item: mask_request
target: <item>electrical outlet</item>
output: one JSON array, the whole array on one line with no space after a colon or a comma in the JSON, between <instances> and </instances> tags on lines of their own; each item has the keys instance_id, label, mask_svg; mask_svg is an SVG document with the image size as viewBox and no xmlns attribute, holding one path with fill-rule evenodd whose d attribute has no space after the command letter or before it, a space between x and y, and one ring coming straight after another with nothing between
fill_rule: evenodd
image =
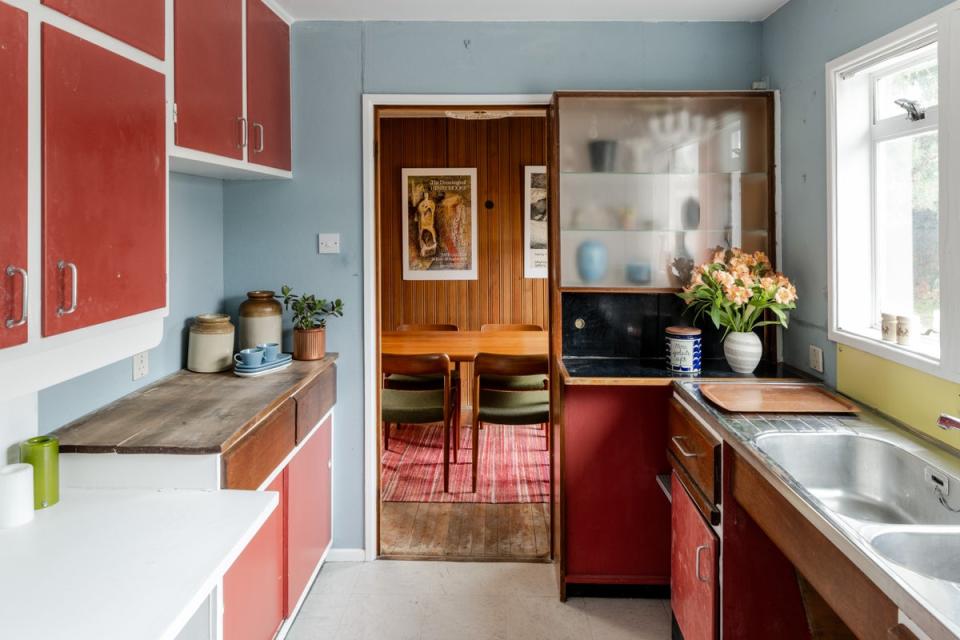
<instances>
[{"instance_id":1,"label":"electrical outlet","mask_svg":"<svg viewBox=\"0 0 960 640\"><path fill-rule=\"evenodd\" d=\"M809 345L809 367L814 370L820 373L824 373L823 353L822 349L813 345Z\"/></svg>"},{"instance_id":2,"label":"electrical outlet","mask_svg":"<svg viewBox=\"0 0 960 640\"><path fill-rule=\"evenodd\" d=\"M134 381L139 380L147 376L149 372L149 367L148 352L144 351L133 356L133 363L132 378Z\"/></svg>"},{"instance_id":3,"label":"electrical outlet","mask_svg":"<svg viewBox=\"0 0 960 640\"><path fill-rule=\"evenodd\" d=\"M340 254L340 234L335 233L333 234L318 234L318 254Z\"/></svg>"}]
</instances>

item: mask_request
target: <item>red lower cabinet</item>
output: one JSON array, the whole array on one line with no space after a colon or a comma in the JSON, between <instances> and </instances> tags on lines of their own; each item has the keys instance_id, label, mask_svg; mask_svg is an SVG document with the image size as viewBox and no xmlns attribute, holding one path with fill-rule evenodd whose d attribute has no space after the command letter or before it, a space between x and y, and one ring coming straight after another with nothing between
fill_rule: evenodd
<instances>
[{"instance_id":1,"label":"red lower cabinet","mask_svg":"<svg viewBox=\"0 0 960 640\"><path fill-rule=\"evenodd\" d=\"M278 506L224 576L224 638L231 640L271 640L284 620L284 588L285 560L284 537L286 516L285 509L285 494L286 470L267 487L268 491L280 492L280 502Z\"/></svg>"},{"instance_id":2,"label":"red lower cabinet","mask_svg":"<svg viewBox=\"0 0 960 640\"><path fill-rule=\"evenodd\" d=\"M329 417L315 432L291 461L287 469L287 579L286 616L291 615L331 540L331 507L330 500L331 478L331 421Z\"/></svg>"},{"instance_id":3,"label":"red lower cabinet","mask_svg":"<svg viewBox=\"0 0 960 640\"><path fill-rule=\"evenodd\" d=\"M672 476L672 495L671 602L673 613L685 640L714 640L718 638L719 541L715 533L705 520L674 472Z\"/></svg>"}]
</instances>

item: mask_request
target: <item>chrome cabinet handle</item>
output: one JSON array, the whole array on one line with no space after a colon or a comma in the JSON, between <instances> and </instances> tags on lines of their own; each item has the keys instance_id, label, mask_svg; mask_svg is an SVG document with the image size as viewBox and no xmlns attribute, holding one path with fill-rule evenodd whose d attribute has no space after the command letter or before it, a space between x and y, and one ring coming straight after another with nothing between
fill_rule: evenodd
<instances>
[{"instance_id":1,"label":"chrome cabinet handle","mask_svg":"<svg viewBox=\"0 0 960 640\"><path fill-rule=\"evenodd\" d=\"M248 135L247 118L242 116L237 118L239 125L240 123L241 132L240 141L237 148L243 148L247 147L248 143Z\"/></svg>"},{"instance_id":2,"label":"chrome cabinet handle","mask_svg":"<svg viewBox=\"0 0 960 640\"><path fill-rule=\"evenodd\" d=\"M689 458L693 457L697 457L698 454L689 451L680 443L685 439L681 436L673 436L671 439L677 448L683 456Z\"/></svg>"},{"instance_id":3,"label":"chrome cabinet handle","mask_svg":"<svg viewBox=\"0 0 960 640\"><path fill-rule=\"evenodd\" d=\"M253 149L255 153L259 153L264 151L265 137L264 127L261 123L253 122L253 129L259 133L258 142L257 146Z\"/></svg>"},{"instance_id":4,"label":"chrome cabinet handle","mask_svg":"<svg viewBox=\"0 0 960 640\"><path fill-rule=\"evenodd\" d=\"M705 550L710 548L710 545L701 545L696 548L695 557L695 567L696 577L702 582L708 582L708 579L704 578L701 574L701 551Z\"/></svg>"},{"instance_id":5,"label":"chrome cabinet handle","mask_svg":"<svg viewBox=\"0 0 960 640\"><path fill-rule=\"evenodd\" d=\"M19 274L22 279L22 305L20 318L17 320L10 318L6 320L5 325L7 329L15 328L26 324L28 317L28 296L29 292L28 279L28 273L24 269L9 265L6 269L6 275L12 278Z\"/></svg>"},{"instance_id":6,"label":"chrome cabinet handle","mask_svg":"<svg viewBox=\"0 0 960 640\"><path fill-rule=\"evenodd\" d=\"M329 460L328 461L328 469L332 469L332 459L331 459Z\"/></svg>"},{"instance_id":7,"label":"chrome cabinet handle","mask_svg":"<svg viewBox=\"0 0 960 640\"><path fill-rule=\"evenodd\" d=\"M66 268L71 271L71 304L68 308L60 307L57 310L57 317L71 314L76 311L78 304L78 271L77 267L74 263L61 260L57 266L61 272Z\"/></svg>"}]
</instances>

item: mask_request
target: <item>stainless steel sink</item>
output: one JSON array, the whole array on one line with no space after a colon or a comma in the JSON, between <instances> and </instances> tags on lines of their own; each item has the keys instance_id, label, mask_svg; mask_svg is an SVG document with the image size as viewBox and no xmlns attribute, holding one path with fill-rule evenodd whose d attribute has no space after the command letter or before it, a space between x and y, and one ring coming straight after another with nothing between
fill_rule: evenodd
<instances>
[{"instance_id":1,"label":"stainless steel sink","mask_svg":"<svg viewBox=\"0 0 960 640\"><path fill-rule=\"evenodd\" d=\"M870 541L874 549L882 556L894 563L932 578L954 582L960 582L960 535L956 532L914 532L894 531L879 534Z\"/></svg>"},{"instance_id":2,"label":"stainless steel sink","mask_svg":"<svg viewBox=\"0 0 960 640\"><path fill-rule=\"evenodd\" d=\"M944 479L948 485L947 490L953 489L960 495L960 481L933 467L920 458L889 442L869 436L837 433L773 433L757 437L755 445L833 512L863 522L897 525L960 525L960 514L950 511L940 503L929 478L931 474Z\"/></svg>"}]
</instances>

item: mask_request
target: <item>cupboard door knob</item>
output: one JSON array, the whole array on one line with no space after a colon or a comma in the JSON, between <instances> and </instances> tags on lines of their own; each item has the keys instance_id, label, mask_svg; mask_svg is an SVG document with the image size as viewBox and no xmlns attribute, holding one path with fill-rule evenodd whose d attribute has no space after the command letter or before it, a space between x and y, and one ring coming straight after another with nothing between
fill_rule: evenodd
<instances>
[{"instance_id":1,"label":"cupboard door knob","mask_svg":"<svg viewBox=\"0 0 960 640\"><path fill-rule=\"evenodd\" d=\"M702 582L708 582L708 579L702 576L701 571L701 551L705 550L710 548L710 545L701 545L696 548L695 557L695 567L696 577Z\"/></svg>"},{"instance_id":2,"label":"cupboard door knob","mask_svg":"<svg viewBox=\"0 0 960 640\"><path fill-rule=\"evenodd\" d=\"M330 460L328 460L328 469L332 469L332 459Z\"/></svg>"},{"instance_id":3,"label":"cupboard door knob","mask_svg":"<svg viewBox=\"0 0 960 640\"><path fill-rule=\"evenodd\" d=\"M77 266L73 263L60 260L57 266L58 270L62 272L65 268L70 270L71 274L71 302L70 306L66 308L62 307L58 307L57 312L58 317L71 314L76 311L78 304L78 271Z\"/></svg>"},{"instance_id":4,"label":"cupboard door knob","mask_svg":"<svg viewBox=\"0 0 960 640\"><path fill-rule=\"evenodd\" d=\"M260 153L264 151L265 139L265 132L263 125L260 123L254 122L253 125L254 130L258 132L258 143L254 150L255 153Z\"/></svg>"},{"instance_id":5,"label":"cupboard door knob","mask_svg":"<svg viewBox=\"0 0 960 640\"><path fill-rule=\"evenodd\" d=\"M248 135L247 118L242 116L237 118L240 128L240 141L237 147L241 149L246 147L248 143Z\"/></svg>"},{"instance_id":6,"label":"cupboard door knob","mask_svg":"<svg viewBox=\"0 0 960 640\"><path fill-rule=\"evenodd\" d=\"M28 273L24 269L9 265L6 269L6 275L12 278L19 274L22 279L22 305L20 317L17 321L12 318L7 319L5 325L7 329L15 328L26 324L28 317L28 296L29 292L28 279Z\"/></svg>"},{"instance_id":7,"label":"cupboard door knob","mask_svg":"<svg viewBox=\"0 0 960 640\"><path fill-rule=\"evenodd\" d=\"M673 436L671 439L677 448L683 456L688 458L697 457L697 454L688 450L683 446L682 442L685 439L681 436Z\"/></svg>"}]
</instances>

